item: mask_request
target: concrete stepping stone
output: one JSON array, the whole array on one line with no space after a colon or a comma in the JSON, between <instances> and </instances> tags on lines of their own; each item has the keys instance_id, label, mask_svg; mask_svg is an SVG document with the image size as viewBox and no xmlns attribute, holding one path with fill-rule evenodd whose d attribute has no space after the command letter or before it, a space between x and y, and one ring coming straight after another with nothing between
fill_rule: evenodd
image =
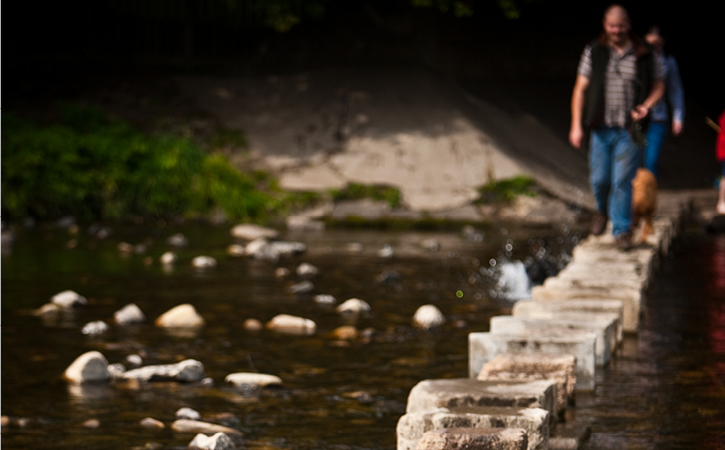
<instances>
[{"instance_id":1,"label":"concrete stepping stone","mask_svg":"<svg viewBox=\"0 0 725 450\"><path fill-rule=\"evenodd\" d=\"M574 404L576 383L576 358L571 355L558 355L542 353L532 354L500 354L484 365L477 377L478 380L499 381L528 381L546 379L556 380L557 385L557 411L559 418L563 417L568 404Z\"/></svg>"},{"instance_id":2,"label":"concrete stepping stone","mask_svg":"<svg viewBox=\"0 0 725 450\"><path fill-rule=\"evenodd\" d=\"M457 378L455 379L437 379L420 381L409 393L406 410L407 413L426 411L442 408L485 406L517 407L524 408L543 408L552 415L556 412L556 382L552 380L518 381L480 381L473 378Z\"/></svg>"},{"instance_id":3,"label":"concrete stepping stone","mask_svg":"<svg viewBox=\"0 0 725 450\"><path fill-rule=\"evenodd\" d=\"M526 449L531 450L544 450L549 448L548 444L550 432L550 413L546 410L539 408L498 407L494 406L474 407L462 407L444 408L407 413L400 418L396 427L397 441L397 450L415 450L425 433L430 431L447 428L478 428L485 429L494 428L522 429L526 431L528 443Z\"/></svg>"},{"instance_id":4,"label":"concrete stepping stone","mask_svg":"<svg viewBox=\"0 0 725 450\"><path fill-rule=\"evenodd\" d=\"M645 289L648 287L650 279L646 273L643 265L638 263L601 263L571 262L557 274L556 278L561 279L595 279L604 280L611 282L622 280L628 283L637 283Z\"/></svg>"},{"instance_id":5,"label":"concrete stepping stone","mask_svg":"<svg viewBox=\"0 0 725 450\"><path fill-rule=\"evenodd\" d=\"M621 300L597 300L593 299L581 300L566 300L526 301L520 301L515 303L512 310L512 316L517 317L544 320L558 320L576 322L585 322L602 318L615 321L616 339L616 347L620 344L623 338L623 304Z\"/></svg>"},{"instance_id":6,"label":"concrete stepping stone","mask_svg":"<svg viewBox=\"0 0 725 450\"><path fill-rule=\"evenodd\" d=\"M528 335L532 334L545 335L558 335L565 336L572 333L585 332L593 332L597 334L596 345L596 365L601 366L608 364L616 342L616 325L614 320L594 319L589 322L571 322L559 320L540 320L509 316L495 316L490 319L490 332L505 334L519 334Z\"/></svg>"},{"instance_id":7,"label":"concrete stepping stone","mask_svg":"<svg viewBox=\"0 0 725 450\"><path fill-rule=\"evenodd\" d=\"M642 312L643 297L642 293L637 290L613 287L609 288L605 287L599 288L590 287L586 288L580 287L573 287L568 288L558 287L546 287L542 285L532 288L531 299L535 301L564 300L621 300L623 305L623 311L622 324L624 332L636 332L638 329L640 314Z\"/></svg>"},{"instance_id":8,"label":"concrete stepping stone","mask_svg":"<svg viewBox=\"0 0 725 450\"><path fill-rule=\"evenodd\" d=\"M641 296L645 290L645 281L619 276L611 277L597 276L597 274L590 274L585 276L581 275L558 276L549 278L544 281L543 286L549 288L557 289L588 288L601 289L622 288L631 289L639 292Z\"/></svg>"},{"instance_id":9,"label":"concrete stepping stone","mask_svg":"<svg viewBox=\"0 0 725 450\"><path fill-rule=\"evenodd\" d=\"M526 450L528 445L528 436L526 430L518 428L443 428L424 433L417 446L417 450L450 450L473 449L500 450Z\"/></svg>"},{"instance_id":10,"label":"concrete stepping stone","mask_svg":"<svg viewBox=\"0 0 725 450\"><path fill-rule=\"evenodd\" d=\"M577 390L591 391L595 388L596 370L596 334L591 332L579 332L566 336L539 336L534 333L528 336L513 334L501 334L486 332L469 333L469 375L472 379L477 376L485 364L501 353L527 354L541 352L555 354L575 355L577 362Z\"/></svg>"}]
</instances>

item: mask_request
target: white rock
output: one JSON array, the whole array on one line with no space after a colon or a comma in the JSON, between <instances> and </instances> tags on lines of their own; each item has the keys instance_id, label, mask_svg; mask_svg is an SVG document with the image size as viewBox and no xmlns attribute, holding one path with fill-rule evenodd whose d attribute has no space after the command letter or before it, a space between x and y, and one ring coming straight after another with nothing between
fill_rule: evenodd
<instances>
[{"instance_id":1,"label":"white rock","mask_svg":"<svg viewBox=\"0 0 725 450\"><path fill-rule=\"evenodd\" d=\"M175 253L171 251L166 251L168 252L163 253L160 258L160 261L162 265L169 266L174 264L178 261L178 257Z\"/></svg>"},{"instance_id":2,"label":"white rock","mask_svg":"<svg viewBox=\"0 0 725 450\"><path fill-rule=\"evenodd\" d=\"M440 310L435 305L423 305L417 309L413 317L413 325L420 328L427 329L440 326L445 322L445 318Z\"/></svg>"},{"instance_id":3,"label":"white rock","mask_svg":"<svg viewBox=\"0 0 725 450\"><path fill-rule=\"evenodd\" d=\"M263 325L259 320L251 318L244 321L243 326L244 329L250 331L260 331L263 327Z\"/></svg>"},{"instance_id":4,"label":"white rock","mask_svg":"<svg viewBox=\"0 0 725 450\"><path fill-rule=\"evenodd\" d=\"M279 268L275 269L275 277L279 278L283 278L289 275L290 273L289 269L282 267L277 267Z\"/></svg>"},{"instance_id":5,"label":"white rock","mask_svg":"<svg viewBox=\"0 0 725 450\"><path fill-rule=\"evenodd\" d=\"M245 255L245 247L241 245L237 244L232 244L227 247L227 252L230 256L234 256L236 257Z\"/></svg>"},{"instance_id":6,"label":"white rock","mask_svg":"<svg viewBox=\"0 0 725 450\"><path fill-rule=\"evenodd\" d=\"M286 220L286 225L288 230L297 231L320 231L325 229L325 223L319 220L314 220L313 218L306 216L289 216Z\"/></svg>"},{"instance_id":7,"label":"white rock","mask_svg":"<svg viewBox=\"0 0 725 450\"><path fill-rule=\"evenodd\" d=\"M215 258L208 256L197 256L191 260L191 265L196 268L202 269L207 268L211 268L216 266L217 262Z\"/></svg>"},{"instance_id":8,"label":"white rock","mask_svg":"<svg viewBox=\"0 0 725 450\"><path fill-rule=\"evenodd\" d=\"M63 308L68 308L76 306L87 305L87 299L74 291L70 290L66 290L55 295L51 298L51 302Z\"/></svg>"},{"instance_id":9,"label":"white rock","mask_svg":"<svg viewBox=\"0 0 725 450\"><path fill-rule=\"evenodd\" d=\"M200 420L201 416L199 412L191 408L183 407L176 411L175 415L176 419Z\"/></svg>"},{"instance_id":10,"label":"white rock","mask_svg":"<svg viewBox=\"0 0 725 450\"><path fill-rule=\"evenodd\" d=\"M146 417L139 422L139 425L144 428L151 429L164 429L165 425L160 421L156 419L154 419L150 417Z\"/></svg>"},{"instance_id":11,"label":"white rock","mask_svg":"<svg viewBox=\"0 0 725 450\"><path fill-rule=\"evenodd\" d=\"M56 316L60 313L60 307L53 303L48 303L33 311L33 315L43 318L52 318Z\"/></svg>"},{"instance_id":12,"label":"white rock","mask_svg":"<svg viewBox=\"0 0 725 450\"><path fill-rule=\"evenodd\" d=\"M335 297L331 295L325 294L315 295L314 300L315 302L322 305L332 305L336 304L337 301Z\"/></svg>"},{"instance_id":13,"label":"white rock","mask_svg":"<svg viewBox=\"0 0 725 450\"><path fill-rule=\"evenodd\" d=\"M126 369L124 365L120 363L116 363L108 365L108 371L111 379L119 379L123 378L123 374L125 373Z\"/></svg>"},{"instance_id":14,"label":"white rock","mask_svg":"<svg viewBox=\"0 0 725 450\"><path fill-rule=\"evenodd\" d=\"M316 331L316 325L314 321L304 318L285 314L281 314L276 316L267 323L267 328L282 333L304 335L313 335Z\"/></svg>"},{"instance_id":15,"label":"white rock","mask_svg":"<svg viewBox=\"0 0 725 450\"><path fill-rule=\"evenodd\" d=\"M82 383L104 381L108 380L110 376L108 369L108 362L104 356L99 351L91 351L81 355L68 367L64 373L65 380L78 384Z\"/></svg>"},{"instance_id":16,"label":"white rock","mask_svg":"<svg viewBox=\"0 0 725 450\"><path fill-rule=\"evenodd\" d=\"M141 356L137 354L131 354L125 357L126 362L132 366L136 366L137 367L142 365L143 364L143 360Z\"/></svg>"},{"instance_id":17,"label":"white rock","mask_svg":"<svg viewBox=\"0 0 725 450\"><path fill-rule=\"evenodd\" d=\"M308 263L302 263L296 268L296 272L298 276L313 276L319 274L319 269L313 265Z\"/></svg>"},{"instance_id":18,"label":"white rock","mask_svg":"<svg viewBox=\"0 0 725 450\"><path fill-rule=\"evenodd\" d=\"M307 248L305 244L300 242L274 241L270 243L270 244L277 253L282 256L290 256L300 254L305 252Z\"/></svg>"},{"instance_id":19,"label":"white rock","mask_svg":"<svg viewBox=\"0 0 725 450\"><path fill-rule=\"evenodd\" d=\"M282 379L276 376L267 374L240 372L242 373L234 373L230 374L225 377L225 382L230 383L236 386L250 386L261 387L282 385Z\"/></svg>"},{"instance_id":20,"label":"white rock","mask_svg":"<svg viewBox=\"0 0 725 450\"><path fill-rule=\"evenodd\" d=\"M337 312L347 315L354 315L365 316L369 314L371 310L370 305L366 302L362 300L356 298L352 298L347 300L337 307Z\"/></svg>"},{"instance_id":21,"label":"white rock","mask_svg":"<svg viewBox=\"0 0 725 450\"><path fill-rule=\"evenodd\" d=\"M123 325L142 322L146 320L146 317L137 305L132 303L125 306L119 310L114 313L114 319L117 324Z\"/></svg>"},{"instance_id":22,"label":"white rock","mask_svg":"<svg viewBox=\"0 0 725 450\"><path fill-rule=\"evenodd\" d=\"M156 326L163 327L200 327L205 324L204 320L192 305L188 304L183 304L175 307L158 317L155 322Z\"/></svg>"},{"instance_id":23,"label":"white rock","mask_svg":"<svg viewBox=\"0 0 725 450\"><path fill-rule=\"evenodd\" d=\"M151 365L127 371L123 374L123 378L128 379L136 379L142 381L169 381L188 382L201 381L205 376L204 367L202 363L196 360L188 359L175 364L159 365Z\"/></svg>"},{"instance_id":24,"label":"white rock","mask_svg":"<svg viewBox=\"0 0 725 450\"><path fill-rule=\"evenodd\" d=\"M231 230L231 234L234 238L252 241L258 238L265 238L272 239L277 238L279 234L275 229L267 228L252 224L240 224L235 226Z\"/></svg>"},{"instance_id":25,"label":"white rock","mask_svg":"<svg viewBox=\"0 0 725 450\"><path fill-rule=\"evenodd\" d=\"M97 321L93 321L86 324L81 330L82 334L87 335L99 335L109 330L111 328L104 322L99 320Z\"/></svg>"},{"instance_id":26,"label":"white rock","mask_svg":"<svg viewBox=\"0 0 725 450\"><path fill-rule=\"evenodd\" d=\"M241 434L238 430L220 425L199 421L184 419L178 419L172 423L171 428L176 431L183 432L212 433Z\"/></svg>"},{"instance_id":27,"label":"white rock","mask_svg":"<svg viewBox=\"0 0 725 450\"><path fill-rule=\"evenodd\" d=\"M167 244L168 244L175 247L184 247L188 245L189 243L187 238L181 233L177 233L173 235L172 235L167 238Z\"/></svg>"},{"instance_id":28,"label":"white rock","mask_svg":"<svg viewBox=\"0 0 725 450\"><path fill-rule=\"evenodd\" d=\"M188 448L192 450L234 450L237 448L231 439L227 434L219 432L211 436L209 436L200 433L195 436L193 440L189 443Z\"/></svg>"},{"instance_id":29,"label":"white rock","mask_svg":"<svg viewBox=\"0 0 725 450\"><path fill-rule=\"evenodd\" d=\"M295 294L306 294L312 292L314 289L314 284L310 281L306 280L295 284L289 287L288 292Z\"/></svg>"},{"instance_id":30,"label":"white rock","mask_svg":"<svg viewBox=\"0 0 725 450\"><path fill-rule=\"evenodd\" d=\"M248 243L244 249L244 254L257 259L273 261L277 261L280 256L279 252L272 246L266 238L260 237Z\"/></svg>"},{"instance_id":31,"label":"white rock","mask_svg":"<svg viewBox=\"0 0 725 450\"><path fill-rule=\"evenodd\" d=\"M378 250L377 255L383 258L392 258L394 254L394 252L392 248L389 244L385 244L382 249Z\"/></svg>"}]
</instances>

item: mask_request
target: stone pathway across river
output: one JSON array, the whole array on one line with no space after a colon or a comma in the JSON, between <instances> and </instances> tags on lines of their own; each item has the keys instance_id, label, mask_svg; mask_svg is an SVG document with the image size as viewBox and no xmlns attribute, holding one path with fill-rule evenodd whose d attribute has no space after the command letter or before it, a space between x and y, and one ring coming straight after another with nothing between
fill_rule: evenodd
<instances>
[{"instance_id":1,"label":"stone pathway across river","mask_svg":"<svg viewBox=\"0 0 725 450\"><path fill-rule=\"evenodd\" d=\"M656 274L660 259L667 254L691 207L704 199L692 192L660 193L653 235L627 253L617 250L610 232L598 237L590 236L574 249L572 261L563 271L533 290L531 300L516 303L510 316L493 317L489 332L474 332L469 335L469 378L423 380L410 391L405 415L400 418L397 428L397 450L440 450L458 448L547 450L545 449L582 449L592 431L587 425L564 421L567 408L576 408L576 391L593 391L596 386L596 372L607 364L622 340L623 333L637 333L640 317L646 313L644 300L649 280Z\"/></svg>"}]
</instances>

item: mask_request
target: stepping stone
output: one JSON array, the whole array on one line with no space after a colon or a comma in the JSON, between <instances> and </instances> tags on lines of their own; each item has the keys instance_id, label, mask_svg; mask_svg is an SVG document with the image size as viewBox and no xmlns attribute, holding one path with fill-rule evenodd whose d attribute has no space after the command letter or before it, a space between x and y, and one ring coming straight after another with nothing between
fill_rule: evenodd
<instances>
[{"instance_id":1,"label":"stepping stone","mask_svg":"<svg viewBox=\"0 0 725 450\"><path fill-rule=\"evenodd\" d=\"M622 315L623 308L620 300L549 300L545 301L520 301L515 304L511 315L525 319L548 320L576 324L595 322L613 322L613 334L610 346L613 351L621 342L623 338Z\"/></svg>"},{"instance_id":2,"label":"stepping stone","mask_svg":"<svg viewBox=\"0 0 725 450\"><path fill-rule=\"evenodd\" d=\"M616 343L616 336L615 321L602 319L579 323L557 320L540 320L509 316L495 316L490 319L490 332L502 334L543 335L556 335L565 336L572 333L593 332L597 334L596 345L596 365L601 366L607 365L614 347L612 343Z\"/></svg>"},{"instance_id":3,"label":"stepping stone","mask_svg":"<svg viewBox=\"0 0 725 450\"><path fill-rule=\"evenodd\" d=\"M583 424L577 421L560 424L557 426L556 430L552 431L549 441L549 446L550 450L577 450L582 448L589 441L591 434L591 428L588 424Z\"/></svg>"},{"instance_id":4,"label":"stepping stone","mask_svg":"<svg viewBox=\"0 0 725 450\"><path fill-rule=\"evenodd\" d=\"M502 450L526 450L528 445L528 439L526 430L518 428L444 428L424 433L417 446L417 450L450 450L473 449Z\"/></svg>"},{"instance_id":5,"label":"stepping stone","mask_svg":"<svg viewBox=\"0 0 725 450\"><path fill-rule=\"evenodd\" d=\"M613 281L624 280L627 282L636 282L644 288L648 287L650 278L646 275L644 265L637 263L607 263L571 262L557 274L556 278L561 279L599 279Z\"/></svg>"},{"instance_id":6,"label":"stepping stone","mask_svg":"<svg viewBox=\"0 0 725 450\"><path fill-rule=\"evenodd\" d=\"M400 418L396 427L397 441L397 450L413 450L417 448L420 441L426 432L447 428L479 428L484 429L495 428L522 429L526 431L528 441L527 450L544 450L549 448L548 444L550 431L550 412L540 408L525 408L486 406L484 407L463 407L445 408L407 413Z\"/></svg>"},{"instance_id":7,"label":"stepping stone","mask_svg":"<svg viewBox=\"0 0 725 450\"><path fill-rule=\"evenodd\" d=\"M637 332L641 310L643 297L641 293L634 290L623 288L573 288L566 289L540 286L536 286L532 289L531 296L532 300L537 301L566 300L620 300L623 306L622 315L622 326L624 332Z\"/></svg>"},{"instance_id":8,"label":"stepping stone","mask_svg":"<svg viewBox=\"0 0 725 450\"><path fill-rule=\"evenodd\" d=\"M480 381L473 378L459 378L455 379L445 379L425 380L418 383L410 392L407 403L406 412L410 413L433 410L439 408L493 406L527 408L543 408L552 415L556 412L556 382L552 380L540 380L523 382L511 381Z\"/></svg>"},{"instance_id":9,"label":"stepping stone","mask_svg":"<svg viewBox=\"0 0 725 450\"><path fill-rule=\"evenodd\" d=\"M499 354L505 353L526 354L542 352L546 353L572 355L576 357L577 363L577 390L593 390L595 386L596 364L596 334L589 332L580 332L567 336L525 336L513 334L499 334L487 332L469 333L469 376L472 378L476 377L486 363L490 361Z\"/></svg>"},{"instance_id":10,"label":"stepping stone","mask_svg":"<svg viewBox=\"0 0 725 450\"><path fill-rule=\"evenodd\" d=\"M568 404L574 404L576 381L576 358L571 355L556 355L540 353L532 354L499 354L492 360L484 365L477 377L478 380L499 381L528 381L546 379L556 380L557 384L557 414L561 418L565 412Z\"/></svg>"},{"instance_id":11,"label":"stepping stone","mask_svg":"<svg viewBox=\"0 0 725 450\"><path fill-rule=\"evenodd\" d=\"M645 280L639 280L621 276L608 277L589 274L585 276L581 275L572 275L551 277L545 280L543 284L544 287L556 289L577 289L579 288L586 289L590 288L599 289L624 288L639 292L640 296L644 294L645 288Z\"/></svg>"}]
</instances>

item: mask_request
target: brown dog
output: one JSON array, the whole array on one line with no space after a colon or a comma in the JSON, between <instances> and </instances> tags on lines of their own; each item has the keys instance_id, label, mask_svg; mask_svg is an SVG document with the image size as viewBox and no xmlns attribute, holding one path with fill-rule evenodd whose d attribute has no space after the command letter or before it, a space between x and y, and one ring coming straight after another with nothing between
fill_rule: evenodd
<instances>
[{"instance_id":1,"label":"brown dog","mask_svg":"<svg viewBox=\"0 0 725 450\"><path fill-rule=\"evenodd\" d=\"M633 191L632 192L632 205L633 213L632 224L635 232L639 224L640 219L645 219L640 238L640 242L645 242L647 238L653 231L653 215L656 208L657 196L657 181L653 173L645 168L639 168L632 182Z\"/></svg>"}]
</instances>

